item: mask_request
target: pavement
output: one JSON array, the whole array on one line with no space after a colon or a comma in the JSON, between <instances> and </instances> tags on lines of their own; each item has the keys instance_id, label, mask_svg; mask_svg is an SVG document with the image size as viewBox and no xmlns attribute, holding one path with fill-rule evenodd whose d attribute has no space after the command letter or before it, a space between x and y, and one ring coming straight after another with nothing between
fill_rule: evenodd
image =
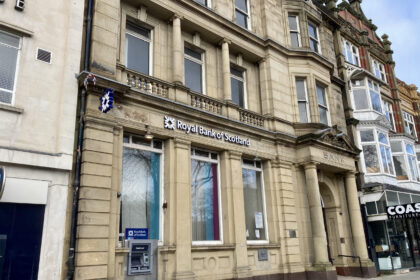
<instances>
[{"instance_id":1,"label":"pavement","mask_svg":"<svg viewBox=\"0 0 420 280\"><path fill-rule=\"evenodd\" d=\"M420 280L420 269L419 271L415 271L406 273L396 274L390 274L382 275L376 278L372 278L370 279L390 280ZM350 280L365 279L367 278L351 277L338 276L338 280Z\"/></svg>"}]
</instances>

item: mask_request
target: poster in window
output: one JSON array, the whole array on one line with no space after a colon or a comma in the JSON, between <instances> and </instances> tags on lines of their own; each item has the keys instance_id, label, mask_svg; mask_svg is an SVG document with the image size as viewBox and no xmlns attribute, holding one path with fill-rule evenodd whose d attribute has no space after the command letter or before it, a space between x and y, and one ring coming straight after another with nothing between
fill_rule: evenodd
<instances>
[{"instance_id":1,"label":"poster in window","mask_svg":"<svg viewBox=\"0 0 420 280\"><path fill-rule=\"evenodd\" d=\"M263 216L262 212L255 212L255 228L260 229L264 228L263 221Z\"/></svg>"}]
</instances>

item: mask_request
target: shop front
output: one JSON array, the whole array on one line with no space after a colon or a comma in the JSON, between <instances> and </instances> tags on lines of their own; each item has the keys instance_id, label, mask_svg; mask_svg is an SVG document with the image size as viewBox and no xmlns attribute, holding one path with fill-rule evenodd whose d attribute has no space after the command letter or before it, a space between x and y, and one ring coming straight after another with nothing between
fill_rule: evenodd
<instances>
[{"instance_id":1,"label":"shop front","mask_svg":"<svg viewBox=\"0 0 420 280\"><path fill-rule=\"evenodd\" d=\"M368 231L368 244L372 258L376 264L378 270L389 271L403 269L409 269L415 267L420 267L420 254L419 250L420 240L420 192L410 191L389 186L385 187L385 191L368 193L364 195L361 200L365 203L365 208L367 217Z\"/></svg>"}]
</instances>

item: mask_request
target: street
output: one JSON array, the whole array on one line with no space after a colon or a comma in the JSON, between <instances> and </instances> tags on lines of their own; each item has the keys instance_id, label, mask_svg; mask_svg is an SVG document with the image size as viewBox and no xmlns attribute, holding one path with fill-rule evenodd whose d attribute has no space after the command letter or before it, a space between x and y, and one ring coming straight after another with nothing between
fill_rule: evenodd
<instances>
[{"instance_id":1,"label":"street","mask_svg":"<svg viewBox=\"0 0 420 280\"><path fill-rule=\"evenodd\" d=\"M420 271L414 271L412 272L400 274L392 274L382 275L374 279L394 280L416 280L420 279ZM354 277L350 277L338 276L338 280L347 280L366 279L364 278Z\"/></svg>"}]
</instances>

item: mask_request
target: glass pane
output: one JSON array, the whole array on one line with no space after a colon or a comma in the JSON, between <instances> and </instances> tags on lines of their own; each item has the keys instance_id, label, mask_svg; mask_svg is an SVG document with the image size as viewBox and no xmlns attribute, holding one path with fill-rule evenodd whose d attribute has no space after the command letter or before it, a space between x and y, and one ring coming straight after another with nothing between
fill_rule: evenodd
<instances>
[{"instance_id":1,"label":"glass pane","mask_svg":"<svg viewBox=\"0 0 420 280\"><path fill-rule=\"evenodd\" d=\"M289 25L289 29L292 31L297 31L298 29L297 21L297 17L295 16L289 16L288 19Z\"/></svg>"},{"instance_id":2,"label":"glass pane","mask_svg":"<svg viewBox=\"0 0 420 280\"><path fill-rule=\"evenodd\" d=\"M371 90L370 89L370 94L372 105L373 110L374 110L378 112L382 112L381 105L380 95L377 93Z\"/></svg>"},{"instance_id":3,"label":"glass pane","mask_svg":"<svg viewBox=\"0 0 420 280\"><path fill-rule=\"evenodd\" d=\"M5 44L7 45L15 48L19 48L20 40L20 38L15 36L10 35L2 32L0 32L0 46L1 44Z\"/></svg>"},{"instance_id":4,"label":"glass pane","mask_svg":"<svg viewBox=\"0 0 420 280\"><path fill-rule=\"evenodd\" d=\"M184 49L185 54L197 59L201 61L202 56L201 52L198 52L186 47Z\"/></svg>"},{"instance_id":5,"label":"glass pane","mask_svg":"<svg viewBox=\"0 0 420 280\"><path fill-rule=\"evenodd\" d=\"M247 0L235 0L235 7L236 7L246 12L247 12Z\"/></svg>"},{"instance_id":6,"label":"glass pane","mask_svg":"<svg viewBox=\"0 0 420 280\"><path fill-rule=\"evenodd\" d=\"M373 142L374 140L374 135L373 130L363 130L361 131L360 132L361 142Z\"/></svg>"},{"instance_id":7,"label":"glass pane","mask_svg":"<svg viewBox=\"0 0 420 280\"><path fill-rule=\"evenodd\" d=\"M374 215L378 214L377 211L376 207L376 203L374 202L366 202L366 205L367 215Z\"/></svg>"},{"instance_id":8,"label":"glass pane","mask_svg":"<svg viewBox=\"0 0 420 280\"><path fill-rule=\"evenodd\" d=\"M149 228L149 239L159 239L160 184L160 154L141 150L123 147L123 154L122 183L121 210L121 222L123 233L126 228Z\"/></svg>"},{"instance_id":9,"label":"glass pane","mask_svg":"<svg viewBox=\"0 0 420 280\"><path fill-rule=\"evenodd\" d=\"M140 39L129 34L126 34L126 64L128 68L145 74L149 76L149 42Z\"/></svg>"},{"instance_id":10,"label":"glass pane","mask_svg":"<svg viewBox=\"0 0 420 280\"><path fill-rule=\"evenodd\" d=\"M15 78L16 70L16 66L18 54L18 49L9 47L4 45L0 45L0 89L4 89L8 90L13 91L14 87ZM6 102L9 103L11 102Z\"/></svg>"},{"instance_id":11,"label":"glass pane","mask_svg":"<svg viewBox=\"0 0 420 280\"><path fill-rule=\"evenodd\" d=\"M420 153L418 152L416 153L417 159L419 162L420 160Z\"/></svg>"},{"instance_id":12,"label":"glass pane","mask_svg":"<svg viewBox=\"0 0 420 280\"><path fill-rule=\"evenodd\" d=\"M388 206L392 206L400 204L399 203L398 196L397 192L391 191L386 191L386 195L388 202Z\"/></svg>"},{"instance_id":13,"label":"glass pane","mask_svg":"<svg viewBox=\"0 0 420 280\"><path fill-rule=\"evenodd\" d=\"M304 100L306 101L305 85L305 81L302 79L296 79L296 84L297 94L298 100Z\"/></svg>"},{"instance_id":14,"label":"glass pane","mask_svg":"<svg viewBox=\"0 0 420 280\"><path fill-rule=\"evenodd\" d=\"M263 193L261 181L262 181L261 172L253 170L243 169L242 174L244 193L246 229L247 240L266 240L266 229L264 216Z\"/></svg>"},{"instance_id":15,"label":"glass pane","mask_svg":"<svg viewBox=\"0 0 420 280\"><path fill-rule=\"evenodd\" d=\"M237 77L242 78L243 78L243 71L241 70L239 70L233 67L230 67L231 74Z\"/></svg>"},{"instance_id":16,"label":"glass pane","mask_svg":"<svg viewBox=\"0 0 420 280\"><path fill-rule=\"evenodd\" d=\"M398 193L399 197L400 204L407 204L411 203L411 198L410 194L406 193L402 193L400 192Z\"/></svg>"},{"instance_id":17,"label":"glass pane","mask_svg":"<svg viewBox=\"0 0 420 280\"><path fill-rule=\"evenodd\" d=\"M324 124L328 125L328 118L327 114L328 112L325 108L319 107L320 118L320 122Z\"/></svg>"},{"instance_id":18,"label":"glass pane","mask_svg":"<svg viewBox=\"0 0 420 280\"><path fill-rule=\"evenodd\" d=\"M317 39L317 35L316 28L315 26L309 23L308 26L308 30L310 37Z\"/></svg>"},{"instance_id":19,"label":"glass pane","mask_svg":"<svg viewBox=\"0 0 420 280\"><path fill-rule=\"evenodd\" d=\"M185 65L185 83L186 87L188 87L193 91L200 93L202 93L202 65L192 61L188 59L184 59Z\"/></svg>"},{"instance_id":20,"label":"glass pane","mask_svg":"<svg viewBox=\"0 0 420 280\"><path fill-rule=\"evenodd\" d=\"M0 89L0 102L10 104L12 103L13 94L11 92L5 91Z\"/></svg>"},{"instance_id":21,"label":"glass pane","mask_svg":"<svg viewBox=\"0 0 420 280\"><path fill-rule=\"evenodd\" d=\"M191 199L192 221L192 241L215 240L220 240L219 231L219 220L218 189L217 164L191 159Z\"/></svg>"},{"instance_id":22,"label":"glass pane","mask_svg":"<svg viewBox=\"0 0 420 280\"><path fill-rule=\"evenodd\" d=\"M390 173L389 168L387 162L385 147L382 145L380 145L380 149L382 162L382 166L384 171L384 173Z\"/></svg>"},{"instance_id":23,"label":"glass pane","mask_svg":"<svg viewBox=\"0 0 420 280\"><path fill-rule=\"evenodd\" d=\"M291 39L291 46L293 47L297 47L301 46L299 44L299 34L296 32L292 32L290 33Z\"/></svg>"},{"instance_id":24,"label":"glass pane","mask_svg":"<svg viewBox=\"0 0 420 280\"><path fill-rule=\"evenodd\" d=\"M394 156L396 155L393 156L393 161L397 178L399 180L408 180L408 174L407 169L403 155Z\"/></svg>"},{"instance_id":25,"label":"glass pane","mask_svg":"<svg viewBox=\"0 0 420 280\"><path fill-rule=\"evenodd\" d=\"M310 39L310 47L312 51L313 49L313 51L318 53L319 52L318 49L318 42L316 40Z\"/></svg>"},{"instance_id":26,"label":"glass pane","mask_svg":"<svg viewBox=\"0 0 420 280\"><path fill-rule=\"evenodd\" d=\"M150 38L150 30L134 24L130 22L127 22L126 27L127 30L130 31L134 32L147 38Z\"/></svg>"},{"instance_id":27,"label":"glass pane","mask_svg":"<svg viewBox=\"0 0 420 280\"><path fill-rule=\"evenodd\" d=\"M398 142L393 141L395 142L391 142L391 149L393 153L402 152L402 145L401 147L402 142L398 141Z\"/></svg>"},{"instance_id":28,"label":"glass pane","mask_svg":"<svg viewBox=\"0 0 420 280\"><path fill-rule=\"evenodd\" d=\"M325 92L324 94L325 89L322 87L318 85L316 87L317 94L318 104L322 105L326 107Z\"/></svg>"},{"instance_id":29,"label":"glass pane","mask_svg":"<svg viewBox=\"0 0 420 280\"><path fill-rule=\"evenodd\" d=\"M394 175L394 171L392 161L391 153L390 148L387 147L386 150L386 155L387 159L388 167L390 174Z\"/></svg>"},{"instance_id":30,"label":"glass pane","mask_svg":"<svg viewBox=\"0 0 420 280\"><path fill-rule=\"evenodd\" d=\"M246 15L241 12L237 10L236 11L236 23L241 26L245 28L248 28L247 21L247 15Z\"/></svg>"},{"instance_id":31,"label":"glass pane","mask_svg":"<svg viewBox=\"0 0 420 280\"><path fill-rule=\"evenodd\" d=\"M305 102L299 102L298 105L299 112L300 122L305 123L309 122L308 121L307 110L307 103Z\"/></svg>"},{"instance_id":32,"label":"glass pane","mask_svg":"<svg viewBox=\"0 0 420 280\"><path fill-rule=\"evenodd\" d=\"M386 200L386 196L384 195L382 195L380 199L376 202L378 211L378 213L386 213L386 205L387 207Z\"/></svg>"},{"instance_id":33,"label":"glass pane","mask_svg":"<svg viewBox=\"0 0 420 280\"><path fill-rule=\"evenodd\" d=\"M408 161L410 166L411 180L415 181L419 181L418 171L417 166L416 158L413 156L408 156Z\"/></svg>"},{"instance_id":34,"label":"glass pane","mask_svg":"<svg viewBox=\"0 0 420 280\"><path fill-rule=\"evenodd\" d=\"M203 5L207 5L206 1L207 2L206 0L194 0L194 1L199 3Z\"/></svg>"},{"instance_id":35,"label":"glass pane","mask_svg":"<svg viewBox=\"0 0 420 280\"><path fill-rule=\"evenodd\" d=\"M368 173L379 173L380 171L378 160L378 157L376 149L376 145L364 145L363 148L363 153L365 161L366 171Z\"/></svg>"},{"instance_id":36,"label":"glass pane","mask_svg":"<svg viewBox=\"0 0 420 280\"><path fill-rule=\"evenodd\" d=\"M236 79L235 78L231 78L231 87L232 101L236 104L241 107L244 107L244 87L243 82Z\"/></svg>"},{"instance_id":37,"label":"glass pane","mask_svg":"<svg viewBox=\"0 0 420 280\"><path fill-rule=\"evenodd\" d=\"M406 144L406 152L411 155L415 155L414 151L412 146L408 144Z\"/></svg>"},{"instance_id":38,"label":"glass pane","mask_svg":"<svg viewBox=\"0 0 420 280\"><path fill-rule=\"evenodd\" d=\"M416 195L412 194L411 197L412 195L412 199L413 203L416 203L420 202L420 195Z\"/></svg>"},{"instance_id":39,"label":"glass pane","mask_svg":"<svg viewBox=\"0 0 420 280\"><path fill-rule=\"evenodd\" d=\"M386 135L382 133L378 133L378 141L385 144L388 144L388 141Z\"/></svg>"},{"instance_id":40,"label":"glass pane","mask_svg":"<svg viewBox=\"0 0 420 280\"><path fill-rule=\"evenodd\" d=\"M353 93L355 105L355 109L358 110L360 110L369 109L368 98L367 100L366 90L364 89L353 89Z\"/></svg>"}]
</instances>

